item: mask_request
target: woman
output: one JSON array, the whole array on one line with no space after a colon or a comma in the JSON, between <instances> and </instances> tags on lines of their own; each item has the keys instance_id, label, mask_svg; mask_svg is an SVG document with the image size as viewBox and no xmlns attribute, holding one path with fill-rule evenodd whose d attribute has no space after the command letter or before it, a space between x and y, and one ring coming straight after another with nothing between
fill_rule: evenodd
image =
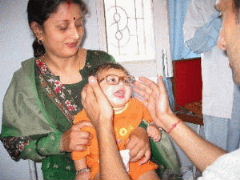
<instances>
[{"instance_id":1,"label":"woman","mask_svg":"<svg viewBox=\"0 0 240 180\"><path fill-rule=\"evenodd\" d=\"M35 57L23 62L21 67L14 75L11 83L4 98L3 113L3 121L1 139L5 147L13 159L18 160L22 158L42 162L42 167L44 179L74 179L75 175L75 170L71 159L68 152L84 150L89 141L90 136L87 132L81 131L82 126L91 125L85 122L76 125L72 125L73 116L82 109L80 93L83 87L87 82L88 74L95 66L105 62L114 62L113 57L104 52L98 51L87 50L80 47L85 35L84 24L84 18L87 11L85 4L80 0L29 0L27 9L29 25L35 36L35 40L33 44L34 54ZM141 130L140 127L129 143L129 147L132 151L133 160L137 160L145 153L149 152L149 146L147 142L147 138L139 135ZM139 142L139 136L142 138Z\"/></svg>"}]
</instances>

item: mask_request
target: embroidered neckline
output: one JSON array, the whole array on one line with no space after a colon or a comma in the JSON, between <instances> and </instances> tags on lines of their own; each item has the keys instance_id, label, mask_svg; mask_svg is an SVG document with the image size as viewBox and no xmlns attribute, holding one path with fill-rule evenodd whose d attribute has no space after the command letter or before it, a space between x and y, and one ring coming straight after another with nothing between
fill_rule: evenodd
<instances>
[{"instance_id":1,"label":"embroidered neckline","mask_svg":"<svg viewBox=\"0 0 240 180\"><path fill-rule=\"evenodd\" d=\"M42 86L46 91L48 95L54 102L62 111L66 116L67 113L67 116L76 114L79 110L77 105L74 102L73 98L71 98L71 90L67 89L64 84L60 81L58 77L53 75L47 66L47 64L40 58L38 59L36 59L36 64L39 70L39 76ZM72 118L71 116L71 118L69 117L71 120Z\"/></svg>"}]
</instances>

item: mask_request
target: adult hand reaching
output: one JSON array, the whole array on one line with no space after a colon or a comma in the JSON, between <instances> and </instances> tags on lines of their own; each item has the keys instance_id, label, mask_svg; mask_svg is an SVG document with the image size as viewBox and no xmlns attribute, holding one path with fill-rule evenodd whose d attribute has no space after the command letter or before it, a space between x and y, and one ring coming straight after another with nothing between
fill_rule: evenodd
<instances>
[{"instance_id":1,"label":"adult hand reaching","mask_svg":"<svg viewBox=\"0 0 240 180\"><path fill-rule=\"evenodd\" d=\"M137 97L139 100L143 102L148 109L151 115L157 126L162 127L166 130L167 126L166 123L167 119L170 119L167 117L174 115L170 107L166 88L165 88L162 77L159 77L158 82L159 83L156 83L144 77L140 77L139 79L140 80L135 82L134 91L142 97L140 99L137 95Z\"/></svg>"},{"instance_id":2,"label":"adult hand reaching","mask_svg":"<svg viewBox=\"0 0 240 180\"><path fill-rule=\"evenodd\" d=\"M109 102L102 91L95 77L91 76L90 78L89 76L89 84L85 86L82 92L82 103L87 113L90 118L92 123L96 129L97 130L102 126L106 127L113 128L112 118L113 116L113 110Z\"/></svg>"},{"instance_id":3,"label":"adult hand reaching","mask_svg":"<svg viewBox=\"0 0 240 180\"><path fill-rule=\"evenodd\" d=\"M95 77L90 76L89 79L89 84L85 86L82 92L82 104L97 132L99 148L100 160L99 159L100 165L100 179L122 179L126 180L130 179L125 169L120 156L116 142L114 133L113 122L113 110L109 102L102 91Z\"/></svg>"}]
</instances>

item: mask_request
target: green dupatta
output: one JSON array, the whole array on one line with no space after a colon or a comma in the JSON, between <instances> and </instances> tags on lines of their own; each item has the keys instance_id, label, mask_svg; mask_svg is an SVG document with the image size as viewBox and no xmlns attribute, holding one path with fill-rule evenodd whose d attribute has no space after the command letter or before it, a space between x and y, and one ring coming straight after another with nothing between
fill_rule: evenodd
<instances>
[{"instance_id":1,"label":"green dupatta","mask_svg":"<svg viewBox=\"0 0 240 180\"><path fill-rule=\"evenodd\" d=\"M38 93L36 88L35 75L35 67L34 63L35 58L30 58L32 59L27 60L22 63L22 68L15 72L3 102L3 113L2 130L1 137L13 136L17 137L26 136L40 135L47 134L54 131L54 126L51 122L43 107L43 106L38 97Z\"/></svg>"}]
</instances>

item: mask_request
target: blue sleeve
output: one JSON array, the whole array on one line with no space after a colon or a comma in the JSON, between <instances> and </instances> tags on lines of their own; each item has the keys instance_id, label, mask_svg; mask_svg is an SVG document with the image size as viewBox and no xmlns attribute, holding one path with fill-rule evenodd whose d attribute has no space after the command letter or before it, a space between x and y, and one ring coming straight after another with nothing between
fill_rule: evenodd
<instances>
[{"instance_id":1,"label":"blue sleeve","mask_svg":"<svg viewBox=\"0 0 240 180\"><path fill-rule=\"evenodd\" d=\"M198 29L196 31L193 38L185 42L187 47L193 51L193 52L198 54L209 51L209 50L217 44L219 33L221 26L222 22L220 16L219 18L219 13L216 13L210 21L210 22L204 25Z\"/></svg>"}]
</instances>

